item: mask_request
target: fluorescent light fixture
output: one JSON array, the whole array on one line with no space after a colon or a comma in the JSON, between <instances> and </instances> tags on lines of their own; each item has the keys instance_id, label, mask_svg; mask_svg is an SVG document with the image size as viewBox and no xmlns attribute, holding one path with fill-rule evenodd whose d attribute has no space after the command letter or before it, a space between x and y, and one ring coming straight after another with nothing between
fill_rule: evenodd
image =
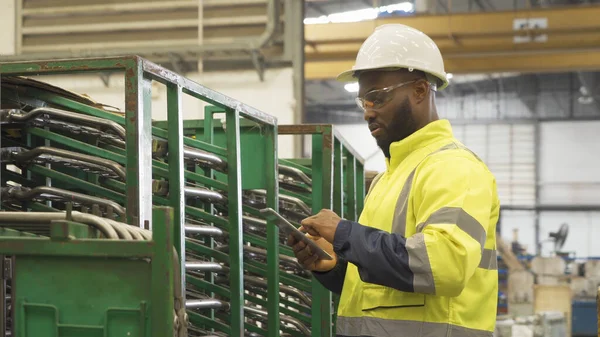
<instances>
[{"instance_id":1,"label":"fluorescent light fixture","mask_svg":"<svg viewBox=\"0 0 600 337\"><path fill-rule=\"evenodd\" d=\"M389 14L400 11L408 13L414 11L414 5L410 2L403 2L401 3L388 5L375 8L369 8L358 10L336 13L325 16L325 15L318 17L304 19L304 24L314 24L337 23L366 21L376 19L380 14L385 13Z\"/></svg>"},{"instance_id":2,"label":"fluorescent light fixture","mask_svg":"<svg viewBox=\"0 0 600 337\"><path fill-rule=\"evenodd\" d=\"M349 83L344 86L344 89L349 92L352 93L357 93L359 90L359 86L358 82L353 82L355 83Z\"/></svg>"}]
</instances>

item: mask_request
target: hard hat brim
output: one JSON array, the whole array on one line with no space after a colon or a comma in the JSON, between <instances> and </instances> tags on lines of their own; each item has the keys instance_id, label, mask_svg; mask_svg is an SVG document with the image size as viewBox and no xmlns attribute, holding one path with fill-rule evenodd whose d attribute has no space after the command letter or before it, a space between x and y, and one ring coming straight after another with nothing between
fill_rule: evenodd
<instances>
[{"instance_id":1,"label":"hard hat brim","mask_svg":"<svg viewBox=\"0 0 600 337\"><path fill-rule=\"evenodd\" d=\"M403 68L396 66L392 66L388 67L369 68L361 69L353 69L345 71L341 73L336 77L336 81L346 83L358 82L358 78L355 75L356 72L378 71L391 68L398 69ZM441 84L438 84L437 91L443 90L448 86L449 82L444 74L438 74L418 69L418 70L423 71L430 74L441 81Z\"/></svg>"},{"instance_id":2,"label":"hard hat brim","mask_svg":"<svg viewBox=\"0 0 600 337\"><path fill-rule=\"evenodd\" d=\"M358 78L354 75L356 71L354 70L348 70L341 73L336 77L336 81L348 83L355 82L359 81L358 80Z\"/></svg>"}]
</instances>

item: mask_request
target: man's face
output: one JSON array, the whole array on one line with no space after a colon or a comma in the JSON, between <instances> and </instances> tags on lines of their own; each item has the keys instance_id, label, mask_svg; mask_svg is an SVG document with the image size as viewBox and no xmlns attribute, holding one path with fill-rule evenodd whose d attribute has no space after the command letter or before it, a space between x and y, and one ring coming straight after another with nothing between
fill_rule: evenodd
<instances>
[{"instance_id":1,"label":"man's face","mask_svg":"<svg viewBox=\"0 0 600 337\"><path fill-rule=\"evenodd\" d=\"M416 77L405 72L393 71L379 71L377 72L369 72L361 74L359 78L359 89L358 97L366 100L365 105L364 118L367 122L372 135L376 140L378 145L382 150L386 157L390 158L389 147L391 143L399 141L411 135L417 128L417 124L413 115L413 110L409 96L412 91L412 82ZM396 86L410 81L410 83L385 91L372 91Z\"/></svg>"}]
</instances>

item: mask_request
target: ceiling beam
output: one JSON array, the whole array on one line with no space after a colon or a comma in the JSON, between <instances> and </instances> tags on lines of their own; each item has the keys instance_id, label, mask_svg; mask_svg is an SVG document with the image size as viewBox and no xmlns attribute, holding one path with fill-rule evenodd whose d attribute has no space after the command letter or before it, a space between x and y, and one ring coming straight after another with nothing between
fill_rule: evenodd
<instances>
[{"instance_id":1,"label":"ceiling beam","mask_svg":"<svg viewBox=\"0 0 600 337\"><path fill-rule=\"evenodd\" d=\"M600 60L594 60L600 50L600 5L501 12L469 13L446 15L429 15L386 18L355 23L336 23L305 26L307 78L331 78L340 71L348 69L354 60L362 42L370 35L376 26L392 23L402 23L423 31L435 41L445 58L449 71L456 73L491 72L500 71L520 71L533 66L532 71L570 71L600 69ZM513 29L515 19L526 20L540 19L547 20L546 28L529 27L517 31ZM549 57L554 61L560 57L564 60L554 65L544 59ZM516 42L515 37L532 39L528 42ZM326 75L319 70L331 69Z\"/></svg>"},{"instance_id":2,"label":"ceiling beam","mask_svg":"<svg viewBox=\"0 0 600 337\"><path fill-rule=\"evenodd\" d=\"M489 73L506 72L533 73L546 72L591 71L600 69L600 49L585 51L576 50L570 51L559 51L540 53L509 53L502 55L448 56L444 57L446 71L457 74ZM332 61L307 61L305 65L305 76L306 80L323 79L332 79L342 72L352 68L354 63L353 59Z\"/></svg>"},{"instance_id":3,"label":"ceiling beam","mask_svg":"<svg viewBox=\"0 0 600 337\"><path fill-rule=\"evenodd\" d=\"M398 23L405 24L422 31L434 39L452 39L449 34L459 38L502 36L512 37L515 33L513 26L513 19L525 19L546 18L548 22L548 29L529 29L530 33L535 34L563 32L564 33L580 33L584 31L592 32L600 27L600 22L596 17L600 12L600 6L596 5L588 6L564 7L545 9L476 13L454 13L450 15L426 15L387 17L374 20L346 23L335 23L311 25L306 26L305 40L310 43L325 43L356 42L361 43L372 33L374 28L381 25Z\"/></svg>"}]
</instances>

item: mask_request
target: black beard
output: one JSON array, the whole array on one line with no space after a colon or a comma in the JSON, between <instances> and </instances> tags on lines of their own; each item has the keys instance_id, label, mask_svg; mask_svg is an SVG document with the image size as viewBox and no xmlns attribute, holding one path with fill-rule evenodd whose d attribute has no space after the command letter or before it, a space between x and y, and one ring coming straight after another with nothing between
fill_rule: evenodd
<instances>
[{"instance_id":1,"label":"black beard","mask_svg":"<svg viewBox=\"0 0 600 337\"><path fill-rule=\"evenodd\" d=\"M398 108L391 122L386 128L386 134L382 137L376 140L378 145L383 152L386 158L390 158L390 152L389 148L392 143L400 141L409 136L416 131L416 122L412 114L412 108L409 100L407 97Z\"/></svg>"}]
</instances>

